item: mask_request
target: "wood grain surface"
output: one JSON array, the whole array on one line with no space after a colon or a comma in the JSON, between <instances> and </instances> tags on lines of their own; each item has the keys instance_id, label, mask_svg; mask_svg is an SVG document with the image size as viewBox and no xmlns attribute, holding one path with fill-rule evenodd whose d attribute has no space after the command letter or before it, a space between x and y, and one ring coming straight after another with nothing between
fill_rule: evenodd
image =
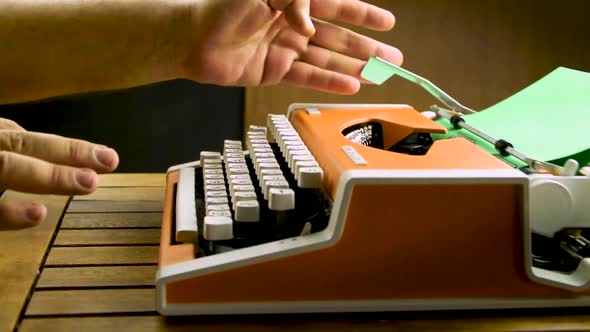
<instances>
[{"instance_id":1,"label":"wood grain surface","mask_svg":"<svg viewBox=\"0 0 590 332\"><path fill-rule=\"evenodd\" d=\"M37 289L74 288L109 287L154 286L157 267L155 264L150 266L98 266L90 267L86 266L80 267L69 267L55 268L45 267L37 284Z\"/></svg>"},{"instance_id":2,"label":"wood grain surface","mask_svg":"<svg viewBox=\"0 0 590 332\"><path fill-rule=\"evenodd\" d=\"M74 201L108 201L112 200L125 201L164 201L164 194L162 191L162 187L131 187L127 188L105 187L100 187L94 192L88 195L78 196L74 196Z\"/></svg>"},{"instance_id":3,"label":"wood grain surface","mask_svg":"<svg viewBox=\"0 0 590 332\"><path fill-rule=\"evenodd\" d=\"M107 247L52 247L45 264L46 267L65 266L96 265L119 265L142 264L153 264L157 263L159 250L159 246L137 246Z\"/></svg>"},{"instance_id":4,"label":"wood grain surface","mask_svg":"<svg viewBox=\"0 0 590 332\"><path fill-rule=\"evenodd\" d=\"M38 290L34 292L30 302L25 312L26 316L68 315L83 314L101 314L150 312L155 313L154 288L147 288L145 289L90 289L68 290Z\"/></svg>"},{"instance_id":5,"label":"wood grain surface","mask_svg":"<svg viewBox=\"0 0 590 332\"><path fill-rule=\"evenodd\" d=\"M141 213L70 213L66 214L62 222L61 229L87 229L110 228L160 228L162 221L162 212L151 212L145 213L139 212Z\"/></svg>"},{"instance_id":6,"label":"wood grain surface","mask_svg":"<svg viewBox=\"0 0 590 332\"><path fill-rule=\"evenodd\" d=\"M154 245L159 244L160 236L160 229L107 229L85 230L67 229L65 230L60 230L54 243L54 246L85 246L108 245Z\"/></svg>"},{"instance_id":7,"label":"wood grain surface","mask_svg":"<svg viewBox=\"0 0 590 332\"><path fill-rule=\"evenodd\" d=\"M85 213L94 212L98 213L107 212L161 212L163 208L163 201L128 201L106 200L95 201L75 200L70 203L68 211L70 213L79 213L77 212Z\"/></svg>"},{"instance_id":8,"label":"wood grain surface","mask_svg":"<svg viewBox=\"0 0 590 332\"><path fill-rule=\"evenodd\" d=\"M99 177L99 181L98 185L100 188L111 187L164 187L166 183L166 175L162 173L113 173L111 174L101 174Z\"/></svg>"},{"instance_id":9,"label":"wood grain surface","mask_svg":"<svg viewBox=\"0 0 590 332\"><path fill-rule=\"evenodd\" d=\"M63 196L30 195L10 191L6 191L0 198L0 200L32 200L47 205L47 216L45 221L39 226L25 230L0 232L0 331L12 331L16 324L21 310L37 277L37 275L50 242L64 210L70 198Z\"/></svg>"}]
</instances>

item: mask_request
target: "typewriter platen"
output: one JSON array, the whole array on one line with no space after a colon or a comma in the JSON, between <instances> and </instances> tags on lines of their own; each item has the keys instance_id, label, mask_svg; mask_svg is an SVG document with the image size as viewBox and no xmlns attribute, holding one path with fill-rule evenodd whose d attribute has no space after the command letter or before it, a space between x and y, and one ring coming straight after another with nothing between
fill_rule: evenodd
<instances>
[{"instance_id":1,"label":"typewriter platen","mask_svg":"<svg viewBox=\"0 0 590 332\"><path fill-rule=\"evenodd\" d=\"M513 168L461 137L432 141L430 134L446 132L443 127L406 105L292 105L286 115L269 115L267 127L251 127L244 141L226 141L222 152L203 152L199 161L173 167L168 171L157 284L157 310L164 315L192 315L205 314L475 309L493 308L590 306L590 254L589 243L590 210L582 199L590 195L590 176L531 174Z\"/></svg>"}]
</instances>

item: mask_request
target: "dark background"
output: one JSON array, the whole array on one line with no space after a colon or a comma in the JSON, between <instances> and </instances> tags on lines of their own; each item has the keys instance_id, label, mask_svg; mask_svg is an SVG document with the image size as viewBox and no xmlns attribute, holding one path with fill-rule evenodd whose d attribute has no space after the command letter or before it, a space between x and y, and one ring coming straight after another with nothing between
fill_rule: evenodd
<instances>
[{"instance_id":1,"label":"dark background","mask_svg":"<svg viewBox=\"0 0 590 332\"><path fill-rule=\"evenodd\" d=\"M242 88L230 88L199 84L184 80L175 80L126 90L79 95L23 104L0 106L0 117L8 118L16 121L27 130L46 132L87 140L114 148L119 153L120 163L117 172L163 172L171 165L197 160L201 150L221 150L224 139L241 139L242 135L244 93Z\"/></svg>"}]
</instances>

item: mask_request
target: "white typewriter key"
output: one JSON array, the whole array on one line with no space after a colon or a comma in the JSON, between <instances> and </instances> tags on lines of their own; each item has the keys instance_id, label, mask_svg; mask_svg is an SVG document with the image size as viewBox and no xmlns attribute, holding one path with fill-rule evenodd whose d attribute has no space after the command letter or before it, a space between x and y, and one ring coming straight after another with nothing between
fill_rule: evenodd
<instances>
[{"instance_id":1,"label":"white typewriter key","mask_svg":"<svg viewBox=\"0 0 590 332\"><path fill-rule=\"evenodd\" d=\"M235 180L250 180L250 175L248 174L237 174L235 175L231 175L229 176L230 182L234 181Z\"/></svg>"},{"instance_id":2,"label":"white typewriter key","mask_svg":"<svg viewBox=\"0 0 590 332\"><path fill-rule=\"evenodd\" d=\"M225 190L219 190L217 191L207 191L205 195L207 197L205 198L214 197L227 197L227 194Z\"/></svg>"},{"instance_id":3,"label":"white typewriter key","mask_svg":"<svg viewBox=\"0 0 590 332\"><path fill-rule=\"evenodd\" d=\"M230 217L232 216L230 211L228 210L221 210L217 211L213 210L215 211L210 211L206 214L209 216L213 216L228 217L232 218Z\"/></svg>"},{"instance_id":4,"label":"white typewriter key","mask_svg":"<svg viewBox=\"0 0 590 332\"><path fill-rule=\"evenodd\" d=\"M250 200L248 201L238 201L235 206L235 220L239 222L255 222L259 221L259 210L260 210L258 201L254 200Z\"/></svg>"},{"instance_id":5,"label":"white typewriter key","mask_svg":"<svg viewBox=\"0 0 590 332\"><path fill-rule=\"evenodd\" d=\"M235 164L245 164L245 158L241 157L237 158L233 157L235 158L227 158L226 162L228 163Z\"/></svg>"},{"instance_id":6,"label":"white typewriter key","mask_svg":"<svg viewBox=\"0 0 590 332\"><path fill-rule=\"evenodd\" d=\"M315 161L315 159L311 154L309 155L294 155L291 159L291 163L290 167L294 174L298 173L297 172L297 164L301 162L308 161Z\"/></svg>"},{"instance_id":7,"label":"white typewriter key","mask_svg":"<svg viewBox=\"0 0 590 332\"><path fill-rule=\"evenodd\" d=\"M224 175L222 174L204 174L204 179L207 180L214 179L218 179L222 180L224 179Z\"/></svg>"},{"instance_id":8,"label":"white typewriter key","mask_svg":"<svg viewBox=\"0 0 590 332\"><path fill-rule=\"evenodd\" d=\"M209 197L207 198L206 199L206 203L207 207L208 205L225 204L229 204L228 198L226 197Z\"/></svg>"},{"instance_id":9,"label":"white typewriter key","mask_svg":"<svg viewBox=\"0 0 590 332\"><path fill-rule=\"evenodd\" d=\"M254 192L254 186L250 184L251 185L233 185L232 190L233 188L233 192L244 192L242 191Z\"/></svg>"},{"instance_id":10,"label":"white typewriter key","mask_svg":"<svg viewBox=\"0 0 590 332\"><path fill-rule=\"evenodd\" d=\"M268 181L264 182L265 189L264 190L264 198L268 200L269 198L269 194L272 189L288 189L289 185L287 181Z\"/></svg>"},{"instance_id":11,"label":"white typewriter key","mask_svg":"<svg viewBox=\"0 0 590 332\"><path fill-rule=\"evenodd\" d=\"M244 157L243 153L228 153L224 155L226 163L228 159L242 159Z\"/></svg>"},{"instance_id":12,"label":"white typewriter key","mask_svg":"<svg viewBox=\"0 0 590 332\"><path fill-rule=\"evenodd\" d=\"M263 177L267 175L283 175L283 172L279 169L265 169L261 170L261 177Z\"/></svg>"},{"instance_id":13,"label":"white typewriter key","mask_svg":"<svg viewBox=\"0 0 590 332\"><path fill-rule=\"evenodd\" d=\"M262 132L266 134L267 130L267 128L263 126L254 125L250 125L248 129L248 131L257 132Z\"/></svg>"},{"instance_id":14,"label":"white typewriter key","mask_svg":"<svg viewBox=\"0 0 590 332\"><path fill-rule=\"evenodd\" d=\"M223 174L223 170L219 168L205 168L203 171L204 174Z\"/></svg>"},{"instance_id":15,"label":"white typewriter key","mask_svg":"<svg viewBox=\"0 0 590 332\"><path fill-rule=\"evenodd\" d=\"M266 143L255 143L250 146L251 149L262 148L271 149L271 148L270 144Z\"/></svg>"},{"instance_id":16,"label":"white typewriter key","mask_svg":"<svg viewBox=\"0 0 590 332\"><path fill-rule=\"evenodd\" d=\"M262 153L273 153L272 149L270 148L254 148L250 151L255 154Z\"/></svg>"},{"instance_id":17,"label":"white typewriter key","mask_svg":"<svg viewBox=\"0 0 590 332\"><path fill-rule=\"evenodd\" d=\"M233 222L231 218L222 216L206 216L204 219L204 224L203 235L205 239L213 241L218 240L228 240L233 238Z\"/></svg>"},{"instance_id":18,"label":"white typewriter key","mask_svg":"<svg viewBox=\"0 0 590 332\"><path fill-rule=\"evenodd\" d=\"M290 210L295 208L295 196L294 191L290 189L276 188L272 188L269 192L269 210L281 211Z\"/></svg>"},{"instance_id":19,"label":"white typewriter key","mask_svg":"<svg viewBox=\"0 0 590 332\"><path fill-rule=\"evenodd\" d=\"M224 140L224 145L237 145L241 146L242 144L243 143L239 140L226 140L228 139Z\"/></svg>"},{"instance_id":20,"label":"white typewriter key","mask_svg":"<svg viewBox=\"0 0 590 332\"><path fill-rule=\"evenodd\" d=\"M204 165L201 167L205 170L216 169L223 169L221 161L220 163L211 163L206 161Z\"/></svg>"},{"instance_id":21,"label":"white typewriter key","mask_svg":"<svg viewBox=\"0 0 590 332\"><path fill-rule=\"evenodd\" d=\"M274 158L258 158L255 163L255 170L256 174L260 174L261 165L264 164L272 164L277 163L277 160Z\"/></svg>"},{"instance_id":22,"label":"white typewriter key","mask_svg":"<svg viewBox=\"0 0 590 332\"><path fill-rule=\"evenodd\" d=\"M283 137L283 138L279 145L281 151L286 151L287 143L288 142L302 142L300 138L299 137L291 136L285 136L287 137Z\"/></svg>"},{"instance_id":23,"label":"white typewriter key","mask_svg":"<svg viewBox=\"0 0 590 332\"><path fill-rule=\"evenodd\" d=\"M261 175L262 170L269 169L276 169L280 170L280 166L278 163L274 162L275 163L259 163L257 166L256 170L255 170L258 177L260 178L260 173Z\"/></svg>"},{"instance_id":24,"label":"white typewriter key","mask_svg":"<svg viewBox=\"0 0 590 332\"><path fill-rule=\"evenodd\" d=\"M225 185L225 181L220 179L211 179L209 180L205 180L205 186L210 185Z\"/></svg>"},{"instance_id":25,"label":"white typewriter key","mask_svg":"<svg viewBox=\"0 0 590 332\"><path fill-rule=\"evenodd\" d=\"M246 178L248 179L235 179L230 182L230 186L239 185L252 185L252 182L250 178Z\"/></svg>"},{"instance_id":26,"label":"white typewriter key","mask_svg":"<svg viewBox=\"0 0 590 332\"><path fill-rule=\"evenodd\" d=\"M232 175L245 174L249 174L248 168L246 167L242 168L231 168L228 170L228 174L231 176Z\"/></svg>"},{"instance_id":27,"label":"white typewriter key","mask_svg":"<svg viewBox=\"0 0 590 332\"><path fill-rule=\"evenodd\" d=\"M214 191L221 191L225 192L226 188L225 184L219 184L215 185L205 185L204 190L205 194L206 193Z\"/></svg>"},{"instance_id":28,"label":"white typewriter key","mask_svg":"<svg viewBox=\"0 0 590 332\"><path fill-rule=\"evenodd\" d=\"M230 180L230 181L229 185L230 189L237 185L253 185L253 184L250 178L246 178L242 179L238 179Z\"/></svg>"},{"instance_id":29,"label":"white typewriter key","mask_svg":"<svg viewBox=\"0 0 590 332\"><path fill-rule=\"evenodd\" d=\"M315 161L298 161L294 166L292 169L292 173L293 173L296 180L300 179L299 178L301 168L306 168L319 167L319 164Z\"/></svg>"},{"instance_id":30,"label":"white typewriter key","mask_svg":"<svg viewBox=\"0 0 590 332\"><path fill-rule=\"evenodd\" d=\"M226 148L224 151L224 156L225 158L227 154L233 154L241 156L243 156L243 151L240 147L239 149L235 148Z\"/></svg>"},{"instance_id":31,"label":"white typewriter key","mask_svg":"<svg viewBox=\"0 0 590 332\"><path fill-rule=\"evenodd\" d=\"M205 159L219 159L221 158L221 154L219 152L207 151L202 151L200 154L200 162L203 166Z\"/></svg>"},{"instance_id":32,"label":"white typewriter key","mask_svg":"<svg viewBox=\"0 0 590 332\"><path fill-rule=\"evenodd\" d=\"M214 159L210 158L208 159L204 159L204 164L200 166L209 166L217 164L221 164L222 162L221 158L217 159Z\"/></svg>"},{"instance_id":33,"label":"white typewriter key","mask_svg":"<svg viewBox=\"0 0 590 332\"><path fill-rule=\"evenodd\" d=\"M285 179L283 175L265 175L260 182L260 186L262 190L263 195L266 199L268 190L268 184L270 183L274 184L281 183L287 183L287 186L284 188L288 188L288 184Z\"/></svg>"},{"instance_id":34,"label":"white typewriter key","mask_svg":"<svg viewBox=\"0 0 590 332\"><path fill-rule=\"evenodd\" d=\"M313 157L309 151L310 150L297 150L291 152L287 159L288 160L287 163L289 168L293 168L294 158L296 156L306 156Z\"/></svg>"},{"instance_id":35,"label":"white typewriter key","mask_svg":"<svg viewBox=\"0 0 590 332\"><path fill-rule=\"evenodd\" d=\"M252 181L248 180L242 180L244 181L240 181L240 183L232 182L229 184L229 190L230 196L233 196L236 191L247 191L245 190L241 190L238 188L244 188L244 186L250 186L255 187L252 185Z\"/></svg>"},{"instance_id":36,"label":"white typewriter key","mask_svg":"<svg viewBox=\"0 0 590 332\"><path fill-rule=\"evenodd\" d=\"M175 223L175 239L179 242L193 242L197 237L197 232L198 230L195 203L195 168L181 168L179 172L179 177L176 194Z\"/></svg>"},{"instance_id":37,"label":"white typewriter key","mask_svg":"<svg viewBox=\"0 0 590 332\"><path fill-rule=\"evenodd\" d=\"M253 191L236 191L232 197L233 202L235 203L239 201L250 200L255 200L256 198L256 193Z\"/></svg>"},{"instance_id":38,"label":"white typewriter key","mask_svg":"<svg viewBox=\"0 0 590 332\"><path fill-rule=\"evenodd\" d=\"M323 178L323 170L318 167L303 167L299 169L297 183L298 187L303 188L317 188L321 187L322 182Z\"/></svg>"},{"instance_id":39,"label":"white typewriter key","mask_svg":"<svg viewBox=\"0 0 590 332\"><path fill-rule=\"evenodd\" d=\"M206 207L206 214L209 215L209 212L214 211L230 211L229 206L228 204L212 204L207 206Z\"/></svg>"}]
</instances>

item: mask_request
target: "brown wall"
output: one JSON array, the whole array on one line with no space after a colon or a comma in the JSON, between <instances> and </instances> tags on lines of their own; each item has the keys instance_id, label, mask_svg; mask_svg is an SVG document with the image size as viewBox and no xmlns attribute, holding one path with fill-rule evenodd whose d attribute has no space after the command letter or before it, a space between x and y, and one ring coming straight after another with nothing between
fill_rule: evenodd
<instances>
[{"instance_id":1,"label":"brown wall","mask_svg":"<svg viewBox=\"0 0 590 332\"><path fill-rule=\"evenodd\" d=\"M369 2L391 10L397 17L397 26L390 32L382 33L365 32L375 38L400 48L405 56L404 67L426 77L467 106L481 110L513 94L559 66L564 66L590 72L590 24L588 17L590 1L584 0L569 1L541 0L496 0L478 1L456 0L374 0ZM398 78L392 78L382 86L374 87L365 86L356 96L341 96L284 86L280 87L248 88L246 92L246 104L245 124L264 124L266 113L285 113L289 104L296 102L376 103L398 103L409 104L421 111L436 101L419 87Z\"/></svg>"}]
</instances>

